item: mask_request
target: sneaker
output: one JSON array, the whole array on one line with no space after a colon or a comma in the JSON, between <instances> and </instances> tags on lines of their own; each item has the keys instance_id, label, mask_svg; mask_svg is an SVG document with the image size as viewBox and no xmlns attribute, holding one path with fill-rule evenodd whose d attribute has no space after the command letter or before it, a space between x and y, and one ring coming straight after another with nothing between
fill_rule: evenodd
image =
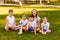
<instances>
[{"instance_id":1,"label":"sneaker","mask_svg":"<svg viewBox=\"0 0 60 40\"><path fill-rule=\"evenodd\" d=\"M22 34L22 32L18 32L18 34Z\"/></svg>"},{"instance_id":2,"label":"sneaker","mask_svg":"<svg viewBox=\"0 0 60 40\"><path fill-rule=\"evenodd\" d=\"M18 31L18 34L22 34L22 30L21 29L19 33Z\"/></svg>"}]
</instances>

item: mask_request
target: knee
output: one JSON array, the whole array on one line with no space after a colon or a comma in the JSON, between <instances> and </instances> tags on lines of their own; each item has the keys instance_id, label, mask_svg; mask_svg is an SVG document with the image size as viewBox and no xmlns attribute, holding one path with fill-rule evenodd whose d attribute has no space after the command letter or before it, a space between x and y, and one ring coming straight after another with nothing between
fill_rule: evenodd
<instances>
[{"instance_id":1,"label":"knee","mask_svg":"<svg viewBox=\"0 0 60 40\"><path fill-rule=\"evenodd\" d=\"M6 31L8 29L6 25L5 28Z\"/></svg>"}]
</instances>

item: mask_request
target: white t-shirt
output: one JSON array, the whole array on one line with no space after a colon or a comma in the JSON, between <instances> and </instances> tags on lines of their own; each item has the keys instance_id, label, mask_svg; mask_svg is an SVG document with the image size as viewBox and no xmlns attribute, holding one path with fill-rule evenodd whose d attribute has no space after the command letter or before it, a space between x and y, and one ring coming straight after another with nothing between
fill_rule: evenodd
<instances>
[{"instance_id":1,"label":"white t-shirt","mask_svg":"<svg viewBox=\"0 0 60 40\"><path fill-rule=\"evenodd\" d=\"M38 21L39 19L40 21L40 19L39 15L38 17L34 17L34 21L35 21L37 25Z\"/></svg>"},{"instance_id":2,"label":"white t-shirt","mask_svg":"<svg viewBox=\"0 0 60 40\"><path fill-rule=\"evenodd\" d=\"M50 22L45 22L47 23L41 23L41 27L44 29L48 29L46 28L50 26L49 23Z\"/></svg>"},{"instance_id":3,"label":"white t-shirt","mask_svg":"<svg viewBox=\"0 0 60 40\"><path fill-rule=\"evenodd\" d=\"M15 18L16 17L12 16L13 17L7 16L8 24L13 25L14 25L15 19Z\"/></svg>"},{"instance_id":4,"label":"white t-shirt","mask_svg":"<svg viewBox=\"0 0 60 40\"><path fill-rule=\"evenodd\" d=\"M19 25L26 25L28 21L26 18L25 20L21 20L19 23Z\"/></svg>"},{"instance_id":5,"label":"white t-shirt","mask_svg":"<svg viewBox=\"0 0 60 40\"><path fill-rule=\"evenodd\" d=\"M31 27L32 27L36 26L36 22L34 20L33 22L29 22L30 26Z\"/></svg>"}]
</instances>

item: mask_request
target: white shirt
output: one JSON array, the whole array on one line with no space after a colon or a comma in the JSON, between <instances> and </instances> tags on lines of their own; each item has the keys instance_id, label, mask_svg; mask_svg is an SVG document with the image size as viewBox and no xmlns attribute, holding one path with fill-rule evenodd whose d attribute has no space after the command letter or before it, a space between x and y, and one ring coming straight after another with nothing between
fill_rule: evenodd
<instances>
[{"instance_id":1,"label":"white shirt","mask_svg":"<svg viewBox=\"0 0 60 40\"><path fill-rule=\"evenodd\" d=\"M48 29L46 28L49 27L49 22L45 22L47 23L41 23L41 27L44 29Z\"/></svg>"},{"instance_id":2,"label":"white shirt","mask_svg":"<svg viewBox=\"0 0 60 40\"><path fill-rule=\"evenodd\" d=\"M38 21L39 19L40 21L40 19L39 15L38 17L34 17L34 21L35 21L37 25Z\"/></svg>"},{"instance_id":3,"label":"white shirt","mask_svg":"<svg viewBox=\"0 0 60 40\"><path fill-rule=\"evenodd\" d=\"M13 25L14 25L15 17L13 15L12 17L8 16L7 15L8 24Z\"/></svg>"},{"instance_id":4,"label":"white shirt","mask_svg":"<svg viewBox=\"0 0 60 40\"><path fill-rule=\"evenodd\" d=\"M28 21L26 18L25 20L21 20L19 23L22 25L26 25Z\"/></svg>"},{"instance_id":5,"label":"white shirt","mask_svg":"<svg viewBox=\"0 0 60 40\"><path fill-rule=\"evenodd\" d=\"M30 26L32 27L36 26L36 22L34 20L33 22L29 22Z\"/></svg>"}]
</instances>

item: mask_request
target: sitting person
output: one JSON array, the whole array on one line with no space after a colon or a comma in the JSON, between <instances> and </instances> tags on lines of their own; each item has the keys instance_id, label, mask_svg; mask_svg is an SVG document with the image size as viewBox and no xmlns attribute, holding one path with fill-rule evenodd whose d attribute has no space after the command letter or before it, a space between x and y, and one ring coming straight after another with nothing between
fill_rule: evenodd
<instances>
[{"instance_id":1,"label":"sitting person","mask_svg":"<svg viewBox=\"0 0 60 40\"><path fill-rule=\"evenodd\" d=\"M48 21L47 23L47 18L45 17L43 17L43 22L41 24L41 30L42 34L47 34L47 33L52 31L49 29L50 25Z\"/></svg>"},{"instance_id":2,"label":"sitting person","mask_svg":"<svg viewBox=\"0 0 60 40\"><path fill-rule=\"evenodd\" d=\"M33 21L37 22L36 23L38 33L40 29L41 28L40 25L41 18L38 16L38 11L35 9L32 10L32 15L31 16L33 17Z\"/></svg>"},{"instance_id":3,"label":"sitting person","mask_svg":"<svg viewBox=\"0 0 60 40\"><path fill-rule=\"evenodd\" d=\"M30 16L27 24L27 30L31 31L29 32L34 32L35 35L37 32L37 25L35 21L33 20L33 16Z\"/></svg>"},{"instance_id":4,"label":"sitting person","mask_svg":"<svg viewBox=\"0 0 60 40\"><path fill-rule=\"evenodd\" d=\"M26 15L24 13L22 16L22 21L21 19L18 25L19 32L18 33L18 34L22 34L23 31L21 30L25 30L26 32L26 27L28 20L26 19Z\"/></svg>"},{"instance_id":5,"label":"sitting person","mask_svg":"<svg viewBox=\"0 0 60 40\"><path fill-rule=\"evenodd\" d=\"M6 22L5 29L6 31L10 31L8 30L10 29L14 30L16 26L15 19L15 17L13 15L13 10L9 10L9 14L6 18Z\"/></svg>"}]
</instances>

